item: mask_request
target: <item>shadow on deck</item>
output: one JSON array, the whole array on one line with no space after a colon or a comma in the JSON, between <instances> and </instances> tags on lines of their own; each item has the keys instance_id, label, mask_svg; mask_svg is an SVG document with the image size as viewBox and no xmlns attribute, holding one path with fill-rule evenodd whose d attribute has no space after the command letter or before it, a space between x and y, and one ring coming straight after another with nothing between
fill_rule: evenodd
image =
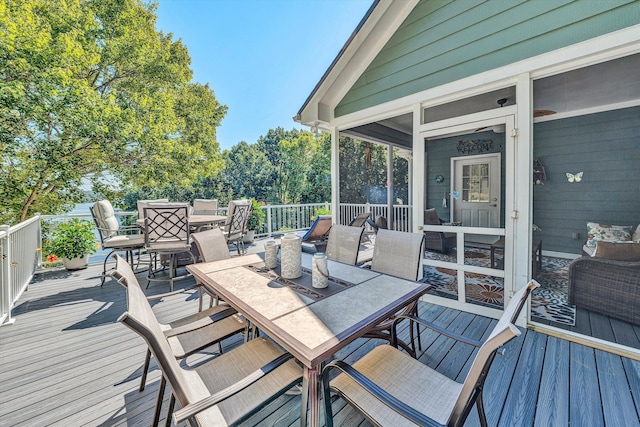
<instances>
[{"instance_id":1,"label":"shadow on deck","mask_svg":"<svg viewBox=\"0 0 640 427\"><path fill-rule=\"evenodd\" d=\"M142 340L117 322L117 318L126 310L125 289L110 279L101 288L99 278L102 265L91 265L88 269L75 272L53 271L37 275L13 312L16 324L0 327L0 425L129 426L150 424L160 377L156 364L152 363L145 391L139 394L138 387L146 346ZM520 337L508 344L505 356L498 356L489 374L484 395L490 425L521 426L602 426L611 425L640 426L640 362L530 331L524 331ZM427 331L422 331L423 348L420 360L442 373L461 380L467 371L473 354L470 349ZM421 302L420 316L478 340L490 332L495 320ZM286 395L274 401L243 425L278 426L298 425L301 397ZM159 321L166 322L197 310L197 296L194 291L153 303ZM340 399L333 402L336 426L370 425ZM352 362L381 342L360 338L335 356ZM166 285L153 283L148 294L166 292ZM189 360L215 356L215 346ZM224 347L229 350L240 343L241 337L226 340ZM465 425L478 426L478 419L474 409ZM187 288L193 284L192 278L176 283ZM169 395L165 393L164 418Z\"/></svg>"}]
</instances>

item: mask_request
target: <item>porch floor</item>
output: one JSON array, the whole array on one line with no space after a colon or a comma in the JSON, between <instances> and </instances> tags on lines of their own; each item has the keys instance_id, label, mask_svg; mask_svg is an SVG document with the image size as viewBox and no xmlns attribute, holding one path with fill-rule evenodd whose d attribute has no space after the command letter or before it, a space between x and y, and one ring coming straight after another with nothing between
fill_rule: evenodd
<instances>
[{"instance_id":1,"label":"porch floor","mask_svg":"<svg viewBox=\"0 0 640 427\"><path fill-rule=\"evenodd\" d=\"M143 341L116 321L126 308L125 289L110 279L101 288L99 278L102 265L91 265L88 269L75 272L55 271L38 274L13 311L15 324L0 327L0 425L23 426L48 425L81 426L150 425L160 374L153 361L145 391L139 394L138 387L146 347ZM531 331L525 330L521 336L507 345L506 355L497 357L487 379L484 398L490 425L511 426L640 426L640 362ZM460 379L466 374L472 354L470 349L427 331L422 331L423 348L420 359L440 372ZM474 338L481 338L488 334L495 320L421 302L420 316ZM273 402L243 425L278 426L298 425L300 397L286 395ZM193 292L155 302L154 310L161 321L168 321L197 309L197 296ZM337 426L365 426L370 424L339 399L333 403ZM380 341L359 339L336 355L352 363ZM480 424L474 409L465 425L474 426ZM153 284L148 294L167 291L164 284ZM227 350L240 343L240 337L224 342ZM209 357L216 352L214 348L195 357ZM176 285L188 287L194 282L188 278ZM162 416L166 415L168 396L166 392Z\"/></svg>"}]
</instances>

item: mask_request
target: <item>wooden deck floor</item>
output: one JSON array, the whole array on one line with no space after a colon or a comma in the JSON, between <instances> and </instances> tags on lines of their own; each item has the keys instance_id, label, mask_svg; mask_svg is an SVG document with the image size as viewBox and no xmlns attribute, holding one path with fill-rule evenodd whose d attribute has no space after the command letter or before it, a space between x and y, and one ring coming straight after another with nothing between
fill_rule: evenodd
<instances>
[{"instance_id":1,"label":"wooden deck floor","mask_svg":"<svg viewBox=\"0 0 640 427\"><path fill-rule=\"evenodd\" d=\"M139 393L138 387L145 349L143 341L116 321L125 308L125 289L113 281L108 281L103 288L99 286L100 266L91 266L86 270L70 273L63 271L39 274L14 310L15 324L0 327L0 426L119 426L150 425L159 379L159 372L153 363L145 392ZM505 356L497 356L486 383L485 400L490 426L640 426L640 362L631 360L531 331L523 331L523 335L509 344ZM423 350L420 360L449 376L461 378L466 374L472 354L470 349L428 332L422 332ZM486 336L496 321L462 312L424 303L419 308L423 317L475 338ZM288 395L274 401L245 425L281 426L298 425L300 397ZM168 321L197 309L196 295L190 293L155 303L154 310L161 321ZM337 426L363 426L370 425L340 399L333 404ZM352 362L380 342L360 339L336 356ZM466 425L479 425L474 409ZM224 343L228 349L239 343L238 338ZM155 293L166 291L164 285L155 283ZM215 349L196 357L211 357ZM190 286L189 279L180 285Z\"/></svg>"}]
</instances>

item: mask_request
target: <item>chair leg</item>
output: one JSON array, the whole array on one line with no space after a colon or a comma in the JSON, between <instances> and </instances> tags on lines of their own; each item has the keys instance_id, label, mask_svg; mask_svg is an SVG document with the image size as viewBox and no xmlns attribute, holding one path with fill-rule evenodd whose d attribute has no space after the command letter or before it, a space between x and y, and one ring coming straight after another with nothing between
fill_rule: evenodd
<instances>
[{"instance_id":1,"label":"chair leg","mask_svg":"<svg viewBox=\"0 0 640 427\"><path fill-rule=\"evenodd\" d=\"M144 391L145 386L146 384L146 380L150 362L151 354L150 350L148 348L145 359L145 360L141 377L141 383L139 389L140 392Z\"/></svg>"},{"instance_id":2,"label":"chair leg","mask_svg":"<svg viewBox=\"0 0 640 427\"><path fill-rule=\"evenodd\" d=\"M165 424L166 427L170 427L171 425L171 419L175 406L175 397L173 393L171 393L170 401Z\"/></svg>"},{"instance_id":3,"label":"chair leg","mask_svg":"<svg viewBox=\"0 0 640 427\"><path fill-rule=\"evenodd\" d=\"M482 390L480 390L476 398L476 405L479 418L481 427L486 427L488 426L485 413L482 396Z\"/></svg>"},{"instance_id":4,"label":"chair leg","mask_svg":"<svg viewBox=\"0 0 640 427\"><path fill-rule=\"evenodd\" d=\"M333 427L332 408L331 403L331 399L329 382L328 373L322 375L323 397L325 409L325 423L326 427Z\"/></svg>"},{"instance_id":5,"label":"chair leg","mask_svg":"<svg viewBox=\"0 0 640 427\"><path fill-rule=\"evenodd\" d=\"M152 424L153 427L157 427L159 423L161 409L162 407L164 391L166 385L166 381L163 375L161 379L158 391L157 400L156 402L154 416Z\"/></svg>"}]
</instances>

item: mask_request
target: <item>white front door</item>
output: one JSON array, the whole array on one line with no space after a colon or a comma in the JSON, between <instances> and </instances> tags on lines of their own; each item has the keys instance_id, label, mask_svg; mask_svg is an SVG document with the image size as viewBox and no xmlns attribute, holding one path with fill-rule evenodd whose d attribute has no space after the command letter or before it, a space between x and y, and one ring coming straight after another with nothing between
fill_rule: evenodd
<instances>
[{"instance_id":1,"label":"white front door","mask_svg":"<svg viewBox=\"0 0 640 427\"><path fill-rule=\"evenodd\" d=\"M452 174L451 181L453 185L451 202L452 204L453 222L461 222L463 226L496 228L500 227L500 208L501 202L500 198L501 162L500 153L452 158Z\"/></svg>"}]
</instances>

